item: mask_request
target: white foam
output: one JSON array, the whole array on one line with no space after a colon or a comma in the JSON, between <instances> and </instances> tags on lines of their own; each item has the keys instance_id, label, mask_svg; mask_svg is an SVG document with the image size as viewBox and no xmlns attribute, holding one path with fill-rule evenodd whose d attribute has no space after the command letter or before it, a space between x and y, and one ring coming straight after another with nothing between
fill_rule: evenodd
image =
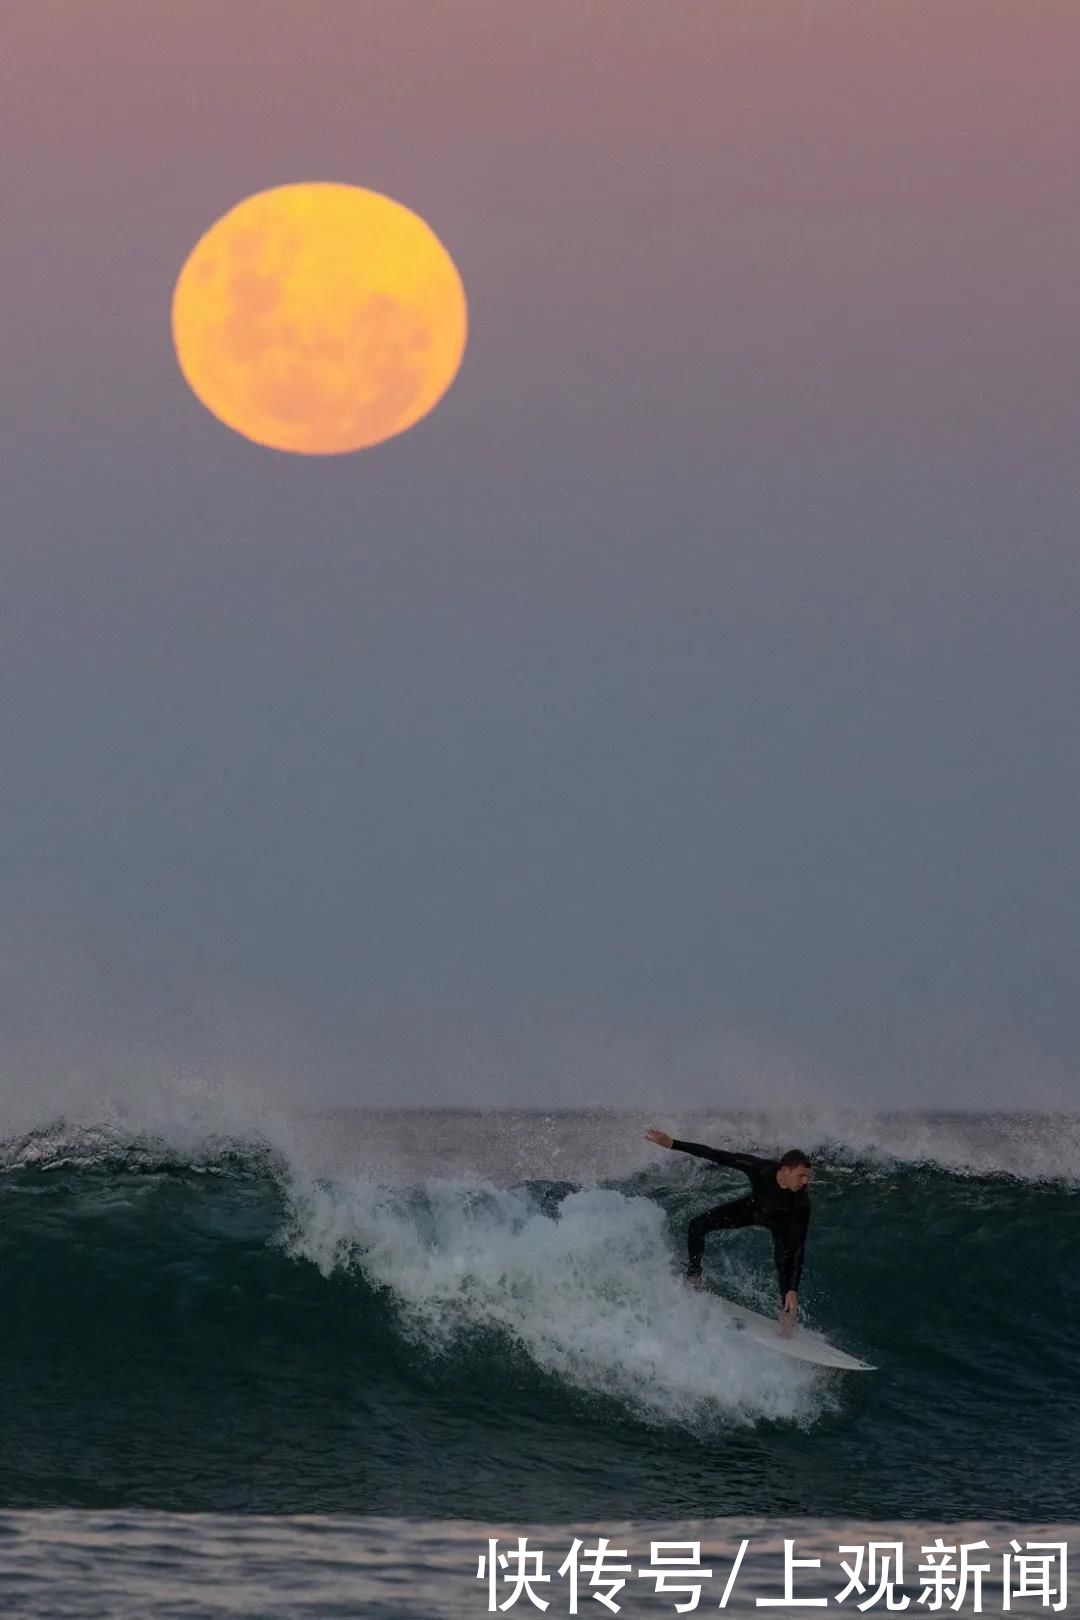
<instances>
[{"instance_id":1,"label":"white foam","mask_svg":"<svg viewBox=\"0 0 1080 1620\"><path fill-rule=\"evenodd\" d=\"M548 1113L496 1110L481 1114L458 1111L347 1109L308 1114L295 1107L300 1084L282 1085L248 1073L203 1073L193 1069L151 1063L113 1074L71 1072L29 1082L12 1072L0 1074L0 1146L37 1134L72 1146L76 1158L96 1133L99 1145L156 1141L178 1156L202 1157L225 1142L271 1148L305 1175L338 1178L353 1173L378 1181L411 1184L426 1175L477 1175L503 1185L535 1177L587 1184L649 1171L669 1178L677 1161L642 1140L646 1126L658 1124L683 1138L770 1154L795 1145L823 1156L891 1166L925 1164L962 1175L1015 1177L1033 1181L1080 1182L1080 1113L947 1114L862 1112L808 1103L754 1114L741 1110L643 1115L629 1112ZM713 1173L684 1161L680 1175Z\"/></svg>"},{"instance_id":2,"label":"white foam","mask_svg":"<svg viewBox=\"0 0 1080 1620\"><path fill-rule=\"evenodd\" d=\"M554 1212L545 1212L527 1192L469 1180L428 1180L420 1197L358 1177L341 1183L295 1182L286 1248L329 1275L340 1268L359 1268L369 1283L389 1290L396 1302L404 1330L439 1351L473 1332L496 1330L540 1367L581 1390L615 1396L648 1420L698 1425L711 1417L744 1424L766 1418L809 1421L828 1397L813 1371L750 1347L728 1321L714 1296L688 1290L672 1266L663 1211L651 1200L597 1188L569 1193Z\"/></svg>"},{"instance_id":3,"label":"white foam","mask_svg":"<svg viewBox=\"0 0 1080 1620\"><path fill-rule=\"evenodd\" d=\"M289 1159L301 1148L290 1115L273 1095L251 1077L211 1075L185 1068L149 1064L139 1070L106 1075L72 1070L29 1085L19 1085L11 1074L0 1078L0 1157L15 1163L70 1161L89 1164L129 1147L197 1162L228 1147L269 1149Z\"/></svg>"},{"instance_id":4,"label":"white foam","mask_svg":"<svg viewBox=\"0 0 1080 1620\"><path fill-rule=\"evenodd\" d=\"M966 1114L932 1113L865 1113L808 1106L766 1116L748 1127L766 1153L796 1144L809 1152L828 1152L884 1164L926 1165L967 1176L1009 1176L1024 1180L1076 1182L1080 1177L1080 1115L1017 1113ZM728 1142L733 1131L737 1139L732 1145L749 1145L746 1116L711 1116L702 1126L707 1141Z\"/></svg>"}]
</instances>

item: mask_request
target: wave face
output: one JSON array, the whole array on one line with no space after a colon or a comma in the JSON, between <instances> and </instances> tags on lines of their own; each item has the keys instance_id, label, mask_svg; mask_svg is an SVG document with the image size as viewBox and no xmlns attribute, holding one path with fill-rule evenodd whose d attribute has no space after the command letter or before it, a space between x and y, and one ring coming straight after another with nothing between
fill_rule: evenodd
<instances>
[{"instance_id":1,"label":"wave face","mask_svg":"<svg viewBox=\"0 0 1080 1620\"><path fill-rule=\"evenodd\" d=\"M1080 1121L960 1117L833 1122L799 1132L815 1157L814 1216L802 1299L810 1322L881 1369L874 1375L829 1375L744 1343L713 1294L688 1292L677 1275L687 1218L746 1186L739 1176L646 1146L631 1116L355 1115L298 1121L250 1140L206 1131L201 1140L59 1121L9 1139L0 1151L0 1270L5 1306L0 1348L0 1505L264 1512L338 1512L537 1521L796 1513L829 1517L1066 1519L1080 1517L1075 1463L1080 1437L1076 1160ZM756 1231L711 1238L706 1267L718 1288L768 1310L774 1286L767 1235ZM681 1135L769 1151L794 1139L794 1121L718 1118L676 1123Z\"/></svg>"}]
</instances>

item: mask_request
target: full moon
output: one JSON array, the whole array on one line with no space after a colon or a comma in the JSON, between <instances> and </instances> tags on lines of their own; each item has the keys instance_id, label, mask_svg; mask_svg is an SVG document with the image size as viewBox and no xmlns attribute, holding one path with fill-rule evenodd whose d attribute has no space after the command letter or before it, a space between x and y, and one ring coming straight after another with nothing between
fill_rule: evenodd
<instances>
[{"instance_id":1,"label":"full moon","mask_svg":"<svg viewBox=\"0 0 1080 1620\"><path fill-rule=\"evenodd\" d=\"M346 184L309 183L282 186L249 196L215 222L193 248L178 277L172 303L172 332L180 369L196 396L218 419L252 441L277 450L312 455L340 454L371 446L406 431L433 409L450 386L460 365L467 337L467 309L462 281L448 251L427 224L408 208L376 192Z\"/></svg>"}]
</instances>

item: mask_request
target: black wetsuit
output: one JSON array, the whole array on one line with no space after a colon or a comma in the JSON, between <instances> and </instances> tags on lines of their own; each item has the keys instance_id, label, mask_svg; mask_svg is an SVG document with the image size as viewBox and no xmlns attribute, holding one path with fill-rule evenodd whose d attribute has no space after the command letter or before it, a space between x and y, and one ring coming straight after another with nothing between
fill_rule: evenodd
<instances>
[{"instance_id":1,"label":"black wetsuit","mask_svg":"<svg viewBox=\"0 0 1080 1620\"><path fill-rule=\"evenodd\" d=\"M775 1180L780 1161L758 1157L747 1153L725 1151L701 1144L673 1139L672 1148L742 1171L750 1179L752 1192L743 1198L717 1206L692 1220L688 1228L689 1276L700 1275L705 1236L711 1231L752 1226L765 1226L772 1234L781 1299L791 1290L798 1290L803 1265L805 1244L810 1212L810 1201L805 1188L794 1191L782 1188Z\"/></svg>"}]
</instances>

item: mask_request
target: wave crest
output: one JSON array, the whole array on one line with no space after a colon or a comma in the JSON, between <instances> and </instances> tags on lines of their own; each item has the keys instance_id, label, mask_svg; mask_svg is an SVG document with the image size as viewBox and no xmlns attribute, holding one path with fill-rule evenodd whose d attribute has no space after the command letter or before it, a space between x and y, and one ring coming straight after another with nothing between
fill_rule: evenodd
<instances>
[{"instance_id":1,"label":"wave crest","mask_svg":"<svg viewBox=\"0 0 1080 1620\"><path fill-rule=\"evenodd\" d=\"M607 1188L570 1191L553 1206L528 1188L503 1189L477 1181L431 1181L416 1191L392 1190L359 1178L344 1184L307 1183L291 1189L286 1252L312 1262L327 1278L340 1269L357 1272L394 1302L404 1332L434 1350L448 1353L473 1336L495 1332L519 1349L542 1371L586 1392L618 1398L646 1420L698 1425L705 1419L750 1423L765 1419L810 1421L825 1400L821 1379L800 1364L760 1354L744 1340L713 1296L688 1290L673 1264L664 1210L651 1200Z\"/></svg>"}]
</instances>

